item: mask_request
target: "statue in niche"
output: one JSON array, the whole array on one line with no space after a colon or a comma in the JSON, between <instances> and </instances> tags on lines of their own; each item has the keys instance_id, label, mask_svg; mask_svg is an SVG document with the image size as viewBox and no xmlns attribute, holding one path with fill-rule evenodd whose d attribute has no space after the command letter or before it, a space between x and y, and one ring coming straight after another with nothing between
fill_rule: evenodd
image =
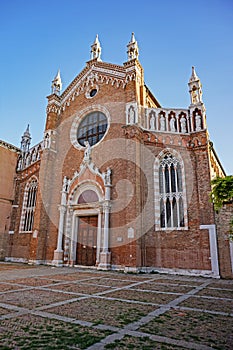
<instances>
[{"instance_id":1,"label":"statue in niche","mask_svg":"<svg viewBox=\"0 0 233 350\"><path fill-rule=\"evenodd\" d=\"M175 132L176 130L175 123L175 119L173 115L172 118L170 120L170 128L171 132Z\"/></svg>"},{"instance_id":2,"label":"statue in niche","mask_svg":"<svg viewBox=\"0 0 233 350\"><path fill-rule=\"evenodd\" d=\"M89 161L90 159L91 151L91 147L88 141L85 141L84 144L85 144L84 159L85 161Z\"/></svg>"},{"instance_id":3,"label":"statue in niche","mask_svg":"<svg viewBox=\"0 0 233 350\"><path fill-rule=\"evenodd\" d=\"M133 106L131 106L129 110L129 124L134 124L135 122L135 112Z\"/></svg>"},{"instance_id":4,"label":"statue in niche","mask_svg":"<svg viewBox=\"0 0 233 350\"><path fill-rule=\"evenodd\" d=\"M44 141L44 146L45 150L47 148L49 148L49 136L48 132L45 136Z\"/></svg>"},{"instance_id":5,"label":"statue in niche","mask_svg":"<svg viewBox=\"0 0 233 350\"><path fill-rule=\"evenodd\" d=\"M182 133L186 133L187 132L186 123L186 119L183 114L180 120L181 124L181 131Z\"/></svg>"},{"instance_id":6,"label":"statue in niche","mask_svg":"<svg viewBox=\"0 0 233 350\"><path fill-rule=\"evenodd\" d=\"M192 104L194 104L198 102L198 97L196 89L193 89L191 93L192 99Z\"/></svg>"},{"instance_id":7,"label":"statue in niche","mask_svg":"<svg viewBox=\"0 0 233 350\"><path fill-rule=\"evenodd\" d=\"M196 113L195 119L196 129L194 130L199 131L201 130L201 117L198 113L197 111Z\"/></svg>"},{"instance_id":8,"label":"statue in niche","mask_svg":"<svg viewBox=\"0 0 233 350\"><path fill-rule=\"evenodd\" d=\"M29 152L28 155L26 159L26 166L29 166L31 162L31 156Z\"/></svg>"},{"instance_id":9,"label":"statue in niche","mask_svg":"<svg viewBox=\"0 0 233 350\"><path fill-rule=\"evenodd\" d=\"M32 162L35 162L37 159L37 157L35 149L34 150L32 154Z\"/></svg>"},{"instance_id":10,"label":"statue in niche","mask_svg":"<svg viewBox=\"0 0 233 350\"><path fill-rule=\"evenodd\" d=\"M165 118L162 114L160 117L160 131L165 131Z\"/></svg>"},{"instance_id":11,"label":"statue in niche","mask_svg":"<svg viewBox=\"0 0 233 350\"><path fill-rule=\"evenodd\" d=\"M18 165L17 170L22 170L22 158L20 158L18 162Z\"/></svg>"},{"instance_id":12,"label":"statue in niche","mask_svg":"<svg viewBox=\"0 0 233 350\"><path fill-rule=\"evenodd\" d=\"M65 176L63 180L62 192L67 192L68 182L68 180L66 176Z\"/></svg>"},{"instance_id":13,"label":"statue in niche","mask_svg":"<svg viewBox=\"0 0 233 350\"><path fill-rule=\"evenodd\" d=\"M38 148L37 155L37 160L41 160L40 159L41 148Z\"/></svg>"},{"instance_id":14,"label":"statue in niche","mask_svg":"<svg viewBox=\"0 0 233 350\"><path fill-rule=\"evenodd\" d=\"M150 124L150 130L155 130L155 118L154 113L151 113Z\"/></svg>"}]
</instances>

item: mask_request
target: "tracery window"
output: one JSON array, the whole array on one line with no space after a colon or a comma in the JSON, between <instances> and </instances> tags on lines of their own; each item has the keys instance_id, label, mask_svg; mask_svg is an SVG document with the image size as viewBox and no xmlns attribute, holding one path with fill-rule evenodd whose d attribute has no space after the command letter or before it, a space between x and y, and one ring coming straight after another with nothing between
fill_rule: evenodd
<instances>
[{"instance_id":1,"label":"tracery window","mask_svg":"<svg viewBox=\"0 0 233 350\"><path fill-rule=\"evenodd\" d=\"M21 232L31 232L33 227L34 215L36 203L36 199L38 183L37 179L33 178L26 186L25 188L23 206L21 218L20 229Z\"/></svg>"},{"instance_id":2,"label":"tracery window","mask_svg":"<svg viewBox=\"0 0 233 350\"><path fill-rule=\"evenodd\" d=\"M92 146L99 142L104 136L106 132L108 124L107 119L107 118L103 113L99 111L95 111L90 113L86 116L83 119L80 124L78 128L77 135L77 139L78 143L82 146L85 146L85 141L89 142L90 146Z\"/></svg>"},{"instance_id":3,"label":"tracery window","mask_svg":"<svg viewBox=\"0 0 233 350\"><path fill-rule=\"evenodd\" d=\"M160 219L160 228L180 228L185 227L184 212L184 193L182 181L182 171L180 161L170 153L167 153L161 160L159 166L159 181Z\"/></svg>"}]
</instances>

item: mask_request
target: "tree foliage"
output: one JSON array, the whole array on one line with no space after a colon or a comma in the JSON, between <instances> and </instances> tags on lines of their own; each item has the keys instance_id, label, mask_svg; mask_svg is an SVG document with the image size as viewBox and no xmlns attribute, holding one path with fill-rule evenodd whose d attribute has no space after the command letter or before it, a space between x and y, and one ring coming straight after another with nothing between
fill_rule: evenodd
<instances>
[{"instance_id":1,"label":"tree foliage","mask_svg":"<svg viewBox=\"0 0 233 350\"><path fill-rule=\"evenodd\" d=\"M211 181L212 189L210 196L211 194L211 200L214 204L215 209L218 210L225 204L223 203L232 202L233 202L233 176L231 175L230 175L223 178L219 177L217 177Z\"/></svg>"},{"instance_id":2,"label":"tree foliage","mask_svg":"<svg viewBox=\"0 0 233 350\"><path fill-rule=\"evenodd\" d=\"M231 175L223 178L219 177L217 177L211 181L212 189L210 196L211 194L211 200L214 204L215 210L217 211L222 208L223 205L230 202L233 203L233 176ZM233 217L232 217L229 223L229 238L232 242L233 240Z\"/></svg>"}]
</instances>

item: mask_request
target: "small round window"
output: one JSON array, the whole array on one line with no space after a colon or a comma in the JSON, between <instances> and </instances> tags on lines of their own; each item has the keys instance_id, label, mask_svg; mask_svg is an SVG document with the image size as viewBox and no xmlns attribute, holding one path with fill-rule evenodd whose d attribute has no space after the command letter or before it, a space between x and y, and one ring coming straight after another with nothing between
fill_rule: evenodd
<instances>
[{"instance_id":1,"label":"small round window","mask_svg":"<svg viewBox=\"0 0 233 350\"><path fill-rule=\"evenodd\" d=\"M91 147L97 143L102 139L105 134L108 125L107 121L107 117L101 112L97 111L96 112L92 112L85 116L79 125L77 132L77 140L80 145L85 147L85 141L88 141Z\"/></svg>"},{"instance_id":2,"label":"small round window","mask_svg":"<svg viewBox=\"0 0 233 350\"><path fill-rule=\"evenodd\" d=\"M97 91L97 89L92 89L90 92L90 97L94 97L96 95Z\"/></svg>"}]
</instances>

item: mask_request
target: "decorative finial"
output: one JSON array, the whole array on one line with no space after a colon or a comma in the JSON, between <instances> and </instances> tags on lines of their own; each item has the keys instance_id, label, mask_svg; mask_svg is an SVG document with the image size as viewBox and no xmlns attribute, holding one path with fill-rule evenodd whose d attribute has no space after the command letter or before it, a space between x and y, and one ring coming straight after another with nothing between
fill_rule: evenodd
<instances>
[{"instance_id":1,"label":"decorative finial","mask_svg":"<svg viewBox=\"0 0 233 350\"><path fill-rule=\"evenodd\" d=\"M188 83L189 87L190 97L191 101L191 105L195 105L199 103L202 103L202 85L199 78L196 73L195 68L196 67L192 66L192 73Z\"/></svg>"},{"instance_id":2,"label":"decorative finial","mask_svg":"<svg viewBox=\"0 0 233 350\"><path fill-rule=\"evenodd\" d=\"M101 48L100 43L98 38L98 34L97 34L94 42L91 46L91 59L98 59L96 60L101 61Z\"/></svg>"},{"instance_id":3,"label":"decorative finial","mask_svg":"<svg viewBox=\"0 0 233 350\"><path fill-rule=\"evenodd\" d=\"M135 43L136 40L135 39L134 32L132 32L131 39L131 43Z\"/></svg>"},{"instance_id":4,"label":"decorative finial","mask_svg":"<svg viewBox=\"0 0 233 350\"><path fill-rule=\"evenodd\" d=\"M195 68L196 67L192 66L192 74L189 81L191 82L194 81L198 80L198 77L196 73Z\"/></svg>"},{"instance_id":5,"label":"decorative finial","mask_svg":"<svg viewBox=\"0 0 233 350\"><path fill-rule=\"evenodd\" d=\"M139 50L137 42L135 39L134 32L132 32L131 39L131 40L127 46L127 49L128 61L130 61L134 59L138 59L139 54Z\"/></svg>"},{"instance_id":6,"label":"decorative finial","mask_svg":"<svg viewBox=\"0 0 233 350\"><path fill-rule=\"evenodd\" d=\"M96 35L95 42L93 43L100 44L99 42L98 35L97 33Z\"/></svg>"},{"instance_id":7,"label":"decorative finial","mask_svg":"<svg viewBox=\"0 0 233 350\"><path fill-rule=\"evenodd\" d=\"M51 85L52 91L52 93L59 95L60 95L60 92L62 88L62 83L60 75L60 68L57 73L57 74L52 82L52 87Z\"/></svg>"}]
</instances>

